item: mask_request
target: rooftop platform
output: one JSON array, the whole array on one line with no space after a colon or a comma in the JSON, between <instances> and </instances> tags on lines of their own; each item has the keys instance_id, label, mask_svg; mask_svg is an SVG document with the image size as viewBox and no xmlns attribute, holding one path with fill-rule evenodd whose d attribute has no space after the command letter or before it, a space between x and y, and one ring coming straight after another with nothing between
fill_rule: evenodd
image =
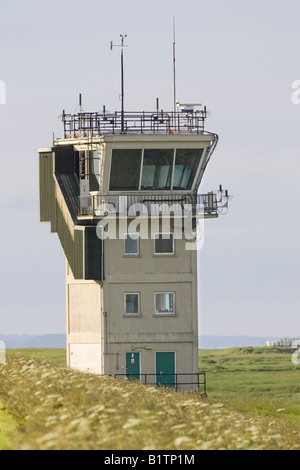
<instances>
[{"instance_id":1,"label":"rooftop platform","mask_svg":"<svg viewBox=\"0 0 300 470\"><path fill-rule=\"evenodd\" d=\"M82 112L74 114L66 114L64 109L62 113L62 119L64 131L64 139L72 138L89 137L99 136L105 134L201 134L205 133L204 125L207 115L206 106L202 109L185 108L181 111L175 111L166 112L162 110L154 112L121 112L107 113L104 108L102 113L96 112Z\"/></svg>"}]
</instances>

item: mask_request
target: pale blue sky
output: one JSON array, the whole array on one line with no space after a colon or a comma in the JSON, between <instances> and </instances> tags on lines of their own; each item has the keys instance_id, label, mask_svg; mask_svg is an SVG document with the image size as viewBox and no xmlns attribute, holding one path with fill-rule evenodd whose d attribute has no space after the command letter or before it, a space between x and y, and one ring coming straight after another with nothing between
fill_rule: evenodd
<instances>
[{"instance_id":1,"label":"pale blue sky","mask_svg":"<svg viewBox=\"0 0 300 470\"><path fill-rule=\"evenodd\" d=\"M53 131L57 137L62 136L62 127L58 117L63 109L70 113L76 110L79 92L83 94L83 106L86 111L101 110L104 103L109 110L119 110L120 77L119 50L109 51L109 41L118 42L120 33L128 34L125 55L125 109L130 110L153 110L157 96L163 109L172 109L172 60L173 16L176 20L176 57L177 97L181 102L203 102L211 112L206 128L219 134L220 142L205 174L200 192L216 189L220 183L234 196L228 214L205 223L205 243L200 255L201 292L200 334L276 336L300 336L299 317L299 296L300 226L298 214L299 188L300 107L291 103L292 82L300 78L300 3L296 0L213 0L206 2L195 0L59 0L0 0L0 79L6 83L6 105L0 105L1 165L1 304L0 333L53 333L65 331L65 272L64 257L56 235L50 234L50 225L39 223L38 204L38 170L36 148L51 146Z\"/></svg>"}]
</instances>

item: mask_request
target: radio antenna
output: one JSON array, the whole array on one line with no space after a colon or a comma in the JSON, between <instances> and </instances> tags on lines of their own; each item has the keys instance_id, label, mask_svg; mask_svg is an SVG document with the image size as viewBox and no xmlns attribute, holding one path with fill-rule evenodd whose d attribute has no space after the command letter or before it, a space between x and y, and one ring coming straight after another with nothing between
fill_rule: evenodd
<instances>
[{"instance_id":1,"label":"radio antenna","mask_svg":"<svg viewBox=\"0 0 300 470\"><path fill-rule=\"evenodd\" d=\"M175 17L173 17L173 101L174 101L173 105L174 109L174 114L176 111L176 73L175 60L176 62L175 53Z\"/></svg>"},{"instance_id":2,"label":"radio antenna","mask_svg":"<svg viewBox=\"0 0 300 470\"><path fill-rule=\"evenodd\" d=\"M128 37L127 36L127 35L120 34L121 39L121 43L122 44L118 45L113 44L113 41L110 42L110 48L112 51L113 47L121 47L121 133L124 133L124 73L123 54L123 48L125 47L129 47L124 45L124 38Z\"/></svg>"}]
</instances>

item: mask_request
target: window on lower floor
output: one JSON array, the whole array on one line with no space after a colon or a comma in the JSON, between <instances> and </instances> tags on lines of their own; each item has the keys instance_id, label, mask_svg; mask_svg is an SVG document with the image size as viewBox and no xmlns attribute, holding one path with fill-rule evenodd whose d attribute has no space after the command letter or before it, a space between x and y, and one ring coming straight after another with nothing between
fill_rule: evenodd
<instances>
[{"instance_id":1,"label":"window on lower floor","mask_svg":"<svg viewBox=\"0 0 300 470\"><path fill-rule=\"evenodd\" d=\"M139 315L140 311L139 304L139 293L125 293L125 314L128 315Z\"/></svg>"},{"instance_id":2,"label":"window on lower floor","mask_svg":"<svg viewBox=\"0 0 300 470\"><path fill-rule=\"evenodd\" d=\"M154 234L155 239L154 243L155 243L154 249L154 253L157 254L174 254L174 245L173 234L167 233L169 234L163 233L159 234Z\"/></svg>"},{"instance_id":3,"label":"window on lower floor","mask_svg":"<svg viewBox=\"0 0 300 470\"><path fill-rule=\"evenodd\" d=\"M175 293L171 292L158 292L160 293L155 293L155 313L158 314L175 314Z\"/></svg>"},{"instance_id":4,"label":"window on lower floor","mask_svg":"<svg viewBox=\"0 0 300 470\"><path fill-rule=\"evenodd\" d=\"M124 239L124 254L127 255L139 255L139 239L138 234L134 234L126 233Z\"/></svg>"}]
</instances>

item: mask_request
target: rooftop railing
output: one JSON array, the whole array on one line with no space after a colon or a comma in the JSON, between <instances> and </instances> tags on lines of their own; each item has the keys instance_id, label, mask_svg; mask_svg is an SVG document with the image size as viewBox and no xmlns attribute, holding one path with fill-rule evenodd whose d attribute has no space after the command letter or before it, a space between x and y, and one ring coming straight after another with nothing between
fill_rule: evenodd
<instances>
[{"instance_id":1,"label":"rooftop railing","mask_svg":"<svg viewBox=\"0 0 300 470\"><path fill-rule=\"evenodd\" d=\"M173 112L166 112L162 111L156 112L126 112L123 116L121 112L107 113L104 110L102 113L96 112L89 113L85 112L74 114L66 114L63 109L62 119L64 130L64 138L72 138L98 136L104 134L128 134L132 133L137 134L181 134L192 133L199 134L204 132L204 125L207 114L206 108L199 110Z\"/></svg>"}]
</instances>

